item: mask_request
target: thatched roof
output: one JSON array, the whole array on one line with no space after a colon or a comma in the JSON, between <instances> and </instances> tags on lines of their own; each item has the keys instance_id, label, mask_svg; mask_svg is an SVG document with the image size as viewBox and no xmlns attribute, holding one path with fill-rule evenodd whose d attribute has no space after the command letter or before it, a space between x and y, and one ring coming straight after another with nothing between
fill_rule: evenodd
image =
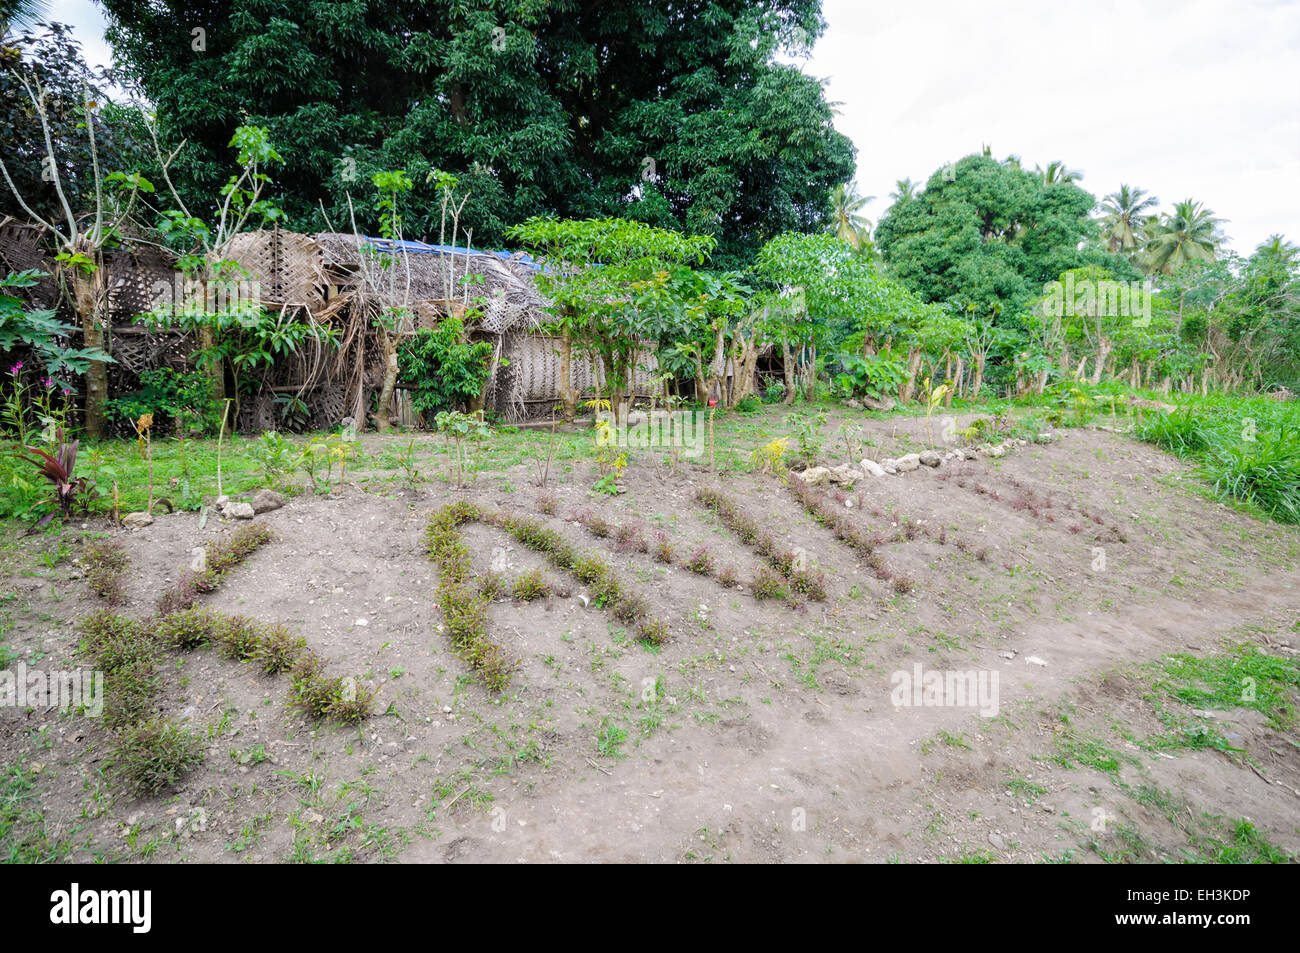
<instances>
[{"instance_id":1,"label":"thatched roof","mask_svg":"<svg viewBox=\"0 0 1300 953\"><path fill-rule=\"evenodd\" d=\"M477 327L497 334L516 329L536 329L545 319L546 304L531 278L540 267L524 253L493 252L407 241L399 242L344 233L319 233L312 237L322 250L326 280L341 290L357 290L384 299L384 303L411 306L426 302L445 302L484 297L488 300L481 308L485 315ZM397 262L390 270L395 278L369 282L373 286L365 289L366 255L379 253L393 257ZM466 273L483 276L483 285L462 285L461 278ZM448 262L454 264L454 275L448 288Z\"/></svg>"}]
</instances>

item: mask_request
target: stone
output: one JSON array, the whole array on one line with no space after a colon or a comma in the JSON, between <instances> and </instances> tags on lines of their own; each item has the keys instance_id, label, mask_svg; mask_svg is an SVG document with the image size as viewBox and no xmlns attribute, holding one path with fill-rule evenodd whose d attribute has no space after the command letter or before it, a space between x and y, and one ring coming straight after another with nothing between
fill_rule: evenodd
<instances>
[{"instance_id":1,"label":"stone","mask_svg":"<svg viewBox=\"0 0 1300 953\"><path fill-rule=\"evenodd\" d=\"M978 456L977 452L972 448L963 448L961 452L965 460L976 460Z\"/></svg>"},{"instance_id":2,"label":"stone","mask_svg":"<svg viewBox=\"0 0 1300 953\"><path fill-rule=\"evenodd\" d=\"M846 401L845 406L851 409L860 410L863 406L860 402L855 399L850 399Z\"/></svg>"},{"instance_id":3,"label":"stone","mask_svg":"<svg viewBox=\"0 0 1300 953\"><path fill-rule=\"evenodd\" d=\"M912 453L896 459L894 463L897 469L901 472L905 472L918 469L920 465L920 454Z\"/></svg>"},{"instance_id":4,"label":"stone","mask_svg":"<svg viewBox=\"0 0 1300 953\"><path fill-rule=\"evenodd\" d=\"M228 503L222 514L229 518L251 520L256 515L254 509L249 503L242 502Z\"/></svg>"},{"instance_id":5,"label":"stone","mask_svg":"<svg viewBox=\"0 0 1300 953\"><path fill-rule=\"evenodd\" d=\"M206 571L207 567L207 552L205 547L195 547L191 549L191 560L190 569L197 573L202 573Z\"/></svg>"},{"instance_id":6,"label":"stone","mask_svg":"<svg viewBox=\"0 0 1300 953\"><path fill-rule=\"evenodd\" d=\"M827 482L830 476L830 469L823 467L811 467L800 473L793 473L794 476L810 486L815 486Z\"/></svg>"},{"instance_id":7,"label":"stone","mask_svg":"<svg viewBox=\"0 0 1300 953\"><path fill-rule=\"evenodd\" d=\"M122 525L129 529L139 529L151 525L154 520L153 516L145 511L126 513L122 518Z\"/></svg>"},{"instance_id":8,"label":"stone","mask_svg":"<svg viewBox=\"0 0 1300 953\"><path fill-rule=\"evenodd\" d=\"M285 502L283 497L278 493L269 489L262 489L256 494L251 503L254 513L259 515L282 507Z\"/></svg>"},{"instance_id":9,"label":"stone","mask_svg":"<svg viewBox=\"0 0 1300 953\"><path fill-rule=\"evenodd\" d=\"M875 411L884 412L893 410L896 405L896 401L892 398L887 396L878 399L867 396L862 399L862 403L865 408Z\"/></svg>"},{"instance_id":10,"label":"stone","mask_svg":"<svg viewBox=\"0 0 1300 953\"><path fill-rule=\"evenodd\" d=\"M829 469L829 480L833 483L851 484L862 479L863 475L860 471L853 467L848 465L835 466Z\"/></svg>"},{"instance_id":11,"label":"stone","mask_svg":"<svg viewBox=\"0 0 1300 953\"><path fill-rule=\"evenodd\" d=\"M993 445L988 448L987 453L990 457L999 458L1005 456L1006 452L1006 449L1004 445L999 444L997 445Z\"/></svg>"},{"instance_id":12,"label":"stone","mask_svg":"<svg viewBox=\"0 0 1300 953\"><path fill-rule=\"evenodd\" d=\"M869 459L863 459L860 463L862 470L868 475L875 477L882 477L887 475L886 470L879 464Z\"/></svg>"},{"instance_id":13,"label":"stone","mask_svg":"<svg viewBox=\"0 0 1300 953\"><path fill-rule=\"evenodd\" d=\"M919 462L923 465L929 467L940 467L942 459L936 451L932 450L925 450L919 456Z\"/></svg>"}]
</instances>

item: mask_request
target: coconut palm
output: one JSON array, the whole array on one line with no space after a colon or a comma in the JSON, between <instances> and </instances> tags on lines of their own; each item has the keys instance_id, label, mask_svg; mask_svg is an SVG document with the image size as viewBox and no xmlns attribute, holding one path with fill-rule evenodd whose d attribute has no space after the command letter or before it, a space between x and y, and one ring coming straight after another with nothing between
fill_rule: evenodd
<instances>
[{"instance_id":1,"label":"coconut palm","mask_svg":"<svg viewBox=\"0 0 1300 953\"><path fill-rule=\"evenodd\" d=\"M1271 258L1288 265L1300 255L1300 249L1294 244L1285 240L1281 234L1273 234L1256 248L1256 254L1264 257Z\"/></svg>"},{"instance_id":2,"label":"coconut palm","mask_svg":"<svg viewBox=\"0 0 1300 953\"><path fill-rule=\"evenodd\" d=\"M1044 185L1063 184L1076 182L1082 179L1082 172L1067 168L1064 163L1058 160L1050 162L1045 169L1039 166L1035 165L1035 173L1040 179Z\"/></svg>"},{"instance_id":3,"label":"coconut palm","mask_svg":"<svg viewBox=\"0 0 1300 953\"><path fill-rule=\"evenodd\" d=\"M909 178L896 181L896 191L890 193L890 199L895 203L916 198L918 194L919 186Z\"/></svg>"},{"instance_id":4,"label":"coconut palm","mask_svg":"<svg viewBox=\"0 0 1300 953\"><path fill-rule=\"evenodd\" d=\"M1151 226L1145 257L1145 269L1151 273L1171 274L1184 264L1195 262L1213 262L1224 237L1218 228L1221 219L1214 217L1213 212L1194 200L1188 199L1175 204L1173 211L1162 216L1159 221Z\"/></svg>"},{"instance_id":5,"label":"coconut palm","mask_svg":"<svg viewBox=\"0 0 1300 953\"><path fill-rule=\"evenodd\" d=\"M1124 252L1131 253L1145 244L1147 228L1156 220L1156 215L1146 211L1158 207L1158 199L1141 189L1122 184L1117 192L1106 195L1101 204L1102 237L1108 242L1108 250L1112 253Z\"/></svg>"},{"instance_id":6,"label":"coconut palm","mask_svg":"<svg viewBox=\"0 0 1300 953\"><path fill-rule=\"evenodd\" d=\"M872 224L864 215L859 214L860 210L874 200L875 196L857 196L855 183L837 185L830 193L832 215L829 230L852 245L855 250L862 250L870 245Z\"/></svg>"},{"instance_id":7,"label":"coconut palm","mask_svg":"<svg viewBox=\"0 0 1300 953\"><path fill-rule=\"evenodd\" d=\"M49 16L48 3L44 0L0 0L0 36L7 34L11 28L18 29L31 29Z\"/></svg>"}]
</instances>

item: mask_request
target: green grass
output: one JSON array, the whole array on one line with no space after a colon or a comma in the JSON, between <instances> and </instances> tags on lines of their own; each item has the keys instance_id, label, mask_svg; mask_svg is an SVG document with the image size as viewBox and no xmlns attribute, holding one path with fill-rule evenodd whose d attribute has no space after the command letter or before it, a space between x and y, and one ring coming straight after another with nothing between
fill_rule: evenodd
<instances>
[{"instance_id":1,"label":"green grass","mask_svg":"<svg viewBox=\"0 0 1300 953\"><path fill-rule=\"evenodd\" d=\"M0 770L0 862L15 864L65 863L72 848L71 841L58 836L52 836L45 816L34 776L20 765L10 765Z\"/></svg>"},{"instance_id":2,"label":"green grass","mask_svg":"<svg viewBox=\"0 0 1300 953\"><path fill-rule=\"evenodd\" d=\"M1134 429L1137 437L1197 464L1198 472L1218 499L1239 503L1271 519L1288 524L1300 524L1300 406L1295 402L1278 402L1262 398L1218 395L1181 398L1178 411L1145 416Z\"/></svg>"}]
</instances>

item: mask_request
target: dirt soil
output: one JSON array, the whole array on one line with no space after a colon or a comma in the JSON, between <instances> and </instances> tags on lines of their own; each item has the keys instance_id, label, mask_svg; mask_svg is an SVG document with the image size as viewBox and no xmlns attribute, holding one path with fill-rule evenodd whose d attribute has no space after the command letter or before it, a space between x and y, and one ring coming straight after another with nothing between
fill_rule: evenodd
<instances>
[{"instance_id":1,"label":"dirt soil","mask_svg":"<svg viewBox=\"0 0 1300 953\"><path fill-rule=\"evenodd\" d=\"M1300 645L1300 533L1208 501L1187 464L1119 434L1076 428L1054 443L859 483L833 500L866 528L893 538L910 518L932 531L880 546L887 569L916 583L900 594L801 507L778 476L742 473L716 478L696 463L636 457L616 498L592 494L586 464L560 475L557 515L541 516L527 467L481 476L468 491L433 482L413 490L361 473L328 497L304 492L259 518L277 534L204 601L218 609L288 625L329 661L328 669L377 686L376 714L359 729L309 721L287 705L288 681L202 650L170 657L160 708L205 732L207 760L174 789L142 801L118 793L105 770L108 740L95 720L50 710L0 709L0 760L33 776L40 810L53 836L72 840L74 861L231 862L334 860L438 862L1143 861L1195 855L1207 832L1246 820L1279 851L1300 854L1300 746L1295 735L1246 707L1209 714L1238 751L1143 745L1161 726L1146 667L1173 653L1208 655L1245 642L1293 660ZM520 661L508 692L496 696L477 683L440 630L436 569L422 550L423 527L438 505L464 498L543 519L580 547L604 553L671 630L667 644L649 649L545 561L491 526L464 526L478 571L542 569L564 594L526 605L503 597L491 605L488 633ZM147 618L157 593L190 564L192 549L232 531L234 523L181 512L129 533L93 521L64 535L75 556L50 568L37 557L51 544L40 536L21 541L6 570L11 649L33 666L74 667L75 620L103 605L88 590L75 554L84 539L110 532L124 539L130 557L128 614ZM716 486L827 577L827 598L793 607L749 593L762 560L693 498L699 486ZM680 557L701 544L742 580L739 590L594 537L567 516L581 509L667 533ZM988 717L969 705L895 706L891 675L922 669L998 673L998 713ZM879 442L925 436L923 419L866 422ZM1115 752L1116 770L1082 750Z\"/></svg>"}]
</instances>

